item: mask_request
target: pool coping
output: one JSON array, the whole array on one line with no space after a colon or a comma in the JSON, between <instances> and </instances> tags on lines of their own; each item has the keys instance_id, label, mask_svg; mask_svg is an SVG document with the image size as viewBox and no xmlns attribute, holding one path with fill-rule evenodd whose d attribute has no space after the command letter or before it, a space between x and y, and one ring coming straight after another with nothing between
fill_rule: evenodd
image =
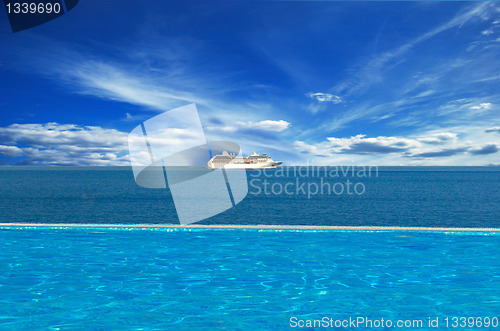
<instances>
[{"instance_id":1,"label":"pool coping","mask_svg":"<svg viewBox=\"0 0 500 331\"><path fill-rule=\"evenodd\" d=\"M188 225L162 224L94 224L56 223L0 223L0 227L19 227L23 228L42 227L73 228L136 228L143 229L154 228L177 229L223 229L278 230L318 230L341 231L400 231L437 232L496 232L500 233L500 228L471 228L449 227L409 227L387 226L329 226L297 225L198 225L194 224Z\"/></svg>"}]
</instances>

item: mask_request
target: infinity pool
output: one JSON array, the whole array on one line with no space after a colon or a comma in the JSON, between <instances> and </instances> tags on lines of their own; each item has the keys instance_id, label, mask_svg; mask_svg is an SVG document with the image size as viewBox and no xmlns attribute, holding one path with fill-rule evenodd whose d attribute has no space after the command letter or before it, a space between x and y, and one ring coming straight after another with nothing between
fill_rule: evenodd
<instances>
[{"instance_id":1,"label":"infinity pool","mask_svg":"<svg viewBox=\"0 0 500 331\"><path fill-rule=\"evenodd\" d=\"M3 228L0 232L0 328L5 329L172 329L290 329L292 319L306 321L325 317L341 320L360 317L375 319L408 320L419 319L424 321L424 329L429 318L476 317L498 317L500 310L500 235L488 233L429 233L409 232L285 231L177 229Z\"/></svg>"}]
</instances>

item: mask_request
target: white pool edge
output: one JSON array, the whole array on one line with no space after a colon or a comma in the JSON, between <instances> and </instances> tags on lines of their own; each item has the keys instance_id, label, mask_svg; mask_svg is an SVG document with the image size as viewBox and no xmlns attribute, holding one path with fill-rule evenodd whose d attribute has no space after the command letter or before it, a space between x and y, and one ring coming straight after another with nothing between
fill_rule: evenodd
<instances>
[{"instance_id":1,"label":"white pool edge","mask_svg":"<svg viewBox=\"0 0 500 331\"><path fill-rule=\"evenodd\" d=\"M192 225L156 224L86 224L64 223L0 223L0 227L33 228L33 227L80 228L134 228L143 229L154 228L177 229L240 229L263 230L319 230L342 231L407 231L430 232L496 232L500 233L500 228L471 228L449 227L408 227L386 226L323 226L301 225Z\"/></svg>"}]
</instances>

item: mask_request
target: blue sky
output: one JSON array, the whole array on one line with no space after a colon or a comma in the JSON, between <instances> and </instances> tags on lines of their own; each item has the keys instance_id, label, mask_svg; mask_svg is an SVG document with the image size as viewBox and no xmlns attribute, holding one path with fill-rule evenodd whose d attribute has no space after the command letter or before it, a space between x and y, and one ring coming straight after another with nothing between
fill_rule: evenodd
<instances>
[{"instance_id":1,"label":"blue sky","mask_svg":"<svg viewBox=\"0 0 500 331\"><path fill-rule=\"evenodd\" d=\"M239 143L244 153L263 152L286 164L371 165L479 165L500 164L500 2L418 2L176 1L82 1L72 11L55 20L29 30L13 34L5 14L0 15L0 164L77 165L128 165L127 135L138 124L164 111L192 103L197 105L208 140L226 139Z\"/></svg>"}]
</instances>

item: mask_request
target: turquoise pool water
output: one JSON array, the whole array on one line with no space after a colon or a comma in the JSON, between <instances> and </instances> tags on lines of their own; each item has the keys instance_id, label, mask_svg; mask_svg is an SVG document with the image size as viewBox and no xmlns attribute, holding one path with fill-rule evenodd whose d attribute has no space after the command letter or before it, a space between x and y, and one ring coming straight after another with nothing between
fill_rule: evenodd
<instances>
[{"instance_id":1,"label":"turquoise pool water","mask_svg":"<svg viewBox=\"0 0 500 331\"><path fill-rule=\"evenodd\" d=\"M106 229L2 228L0 232L0 329L231 329L289 329L292 316L302 320L328 318L341 320L363 316L372 319L397 320L420 319L424 321L424 330L429 317L442 319L455 316L498 317L500 310L500 235L481 233L460 234L450 233L300 231L129 229Z\"/></svg>"}]
</instances>

